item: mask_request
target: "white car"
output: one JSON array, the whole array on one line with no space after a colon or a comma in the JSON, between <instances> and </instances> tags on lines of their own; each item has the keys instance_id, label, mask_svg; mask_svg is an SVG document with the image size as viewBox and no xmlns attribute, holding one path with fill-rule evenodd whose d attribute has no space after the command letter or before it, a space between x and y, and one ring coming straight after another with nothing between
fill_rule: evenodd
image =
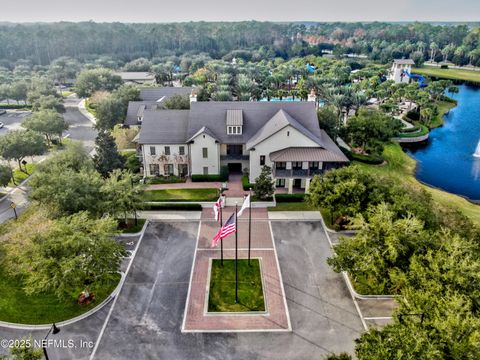
<instances>
[{"instance_id":1,"label":"white car","mask_svg":"<svg viewBox=\"0 0 480 360\"><path fill-rule=\"evenodd\" d=\"M2 122L0 122L0 129L4 127L4 123Z\"/></svg>"}]
</instances>

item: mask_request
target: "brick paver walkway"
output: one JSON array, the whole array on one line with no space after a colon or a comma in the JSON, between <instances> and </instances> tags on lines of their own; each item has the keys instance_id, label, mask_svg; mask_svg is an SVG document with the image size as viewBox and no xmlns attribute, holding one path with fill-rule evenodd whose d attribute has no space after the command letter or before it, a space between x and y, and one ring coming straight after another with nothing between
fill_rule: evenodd
<instances>
[{"instance_id":1,"label":"brick paver walkway","mask_svg":"<svg viewBox=\"0 0 480 360\"><path fill-rule=\"evenodd\" d=\"M202 219L190 286L189 296L187 300L183 331L211 332L222 331L290 331L290 325L283 287L281 280L276 252L273 243L266 209L252 209L252 238L251 257L260 259L261 265L267 313L257 314L212 314L206 312L208 281L208 272L210 264L210 259L220 259L220 247L212 249L210 245L213 237L218 230L219 226L213 219L212 209L205 209L202 214ZM239 258L247 258L248 240L248 210L239 218L238 227ZM233 233L224 242L224 259L234 259L235 237ZM232 208L224 208L224 220L235 210Z\"/></svg>"}]
</instances>

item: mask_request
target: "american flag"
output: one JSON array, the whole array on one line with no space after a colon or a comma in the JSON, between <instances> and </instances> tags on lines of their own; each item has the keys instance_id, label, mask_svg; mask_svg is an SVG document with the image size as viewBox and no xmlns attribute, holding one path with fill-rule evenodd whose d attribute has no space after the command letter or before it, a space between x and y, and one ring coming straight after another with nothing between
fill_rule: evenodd
<instances>
[{"instance_id":1,"label":"american flag","mask_svg":"<svg viewBox=\"0 0 480 360\"><path fill-rule=\"evenodd\" d=\"M214 247L218 246L218 242L229 235L236 232L235 214L234 212L220 229L213 239L212 242L212 247Z\"/></svg>"}]
</instances>

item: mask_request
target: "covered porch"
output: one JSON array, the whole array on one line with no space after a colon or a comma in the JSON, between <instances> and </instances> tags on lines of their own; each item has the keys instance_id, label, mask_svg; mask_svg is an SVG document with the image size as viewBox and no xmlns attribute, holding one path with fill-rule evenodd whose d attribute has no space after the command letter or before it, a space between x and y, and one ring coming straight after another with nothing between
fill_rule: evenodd
<instances>
[{"instance_id":1,"label":"covered porch","mask_svg":"<svg viewBox=\"0 0 480 360\"><path fill-rule=\"evenodd\" d=\"M311 180L314 176L321 176L327 170L338 167L342 163L348 162L343 153L339 153L319 147L292 147L270 153L270 159L272 163L272 175L275 180L277 189L277 193L286 193L290 194L297 193L308 193Z\"/></svg>"}]
</instances>

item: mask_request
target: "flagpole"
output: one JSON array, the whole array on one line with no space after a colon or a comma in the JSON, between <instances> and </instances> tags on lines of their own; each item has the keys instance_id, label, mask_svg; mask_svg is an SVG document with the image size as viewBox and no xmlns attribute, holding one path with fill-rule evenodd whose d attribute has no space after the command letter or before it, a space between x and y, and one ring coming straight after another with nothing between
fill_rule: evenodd
<instances>
[{"instance_id":1,"label":"flagpole","mask_svg":"<svg viewBox=\"0 0 480 360\"><path fill-rule=\"evenodd\" d=\"M220 224L221 228L223 226L222 209L222 200L220 200ZM221 265L223 268L223 240L220 236L221 250ZM222 199L222 193L220 193L220 199Z\"/></svg>"},{"instance_id":2,"label":"flagpole","mask_svg":"<svg viewBox=\"0 0 480 360\"><path fill-rule=\"evenodd\" d=\"M235 303L238 303L238 264L237 266L238 258L238 221L237 210L238 206L236 202L235 209L235 259Z\"/></svg>"},{"instance_id":3,"label":"flagpole","mask_svg":"<svg viewBox=\"0 0 480 360\"><path fill-rule=\"evenodd\" d=\"M252 201L251 192L252 189L250 187L249 192L249 226L248 245L248 264L250 267L250 259L251 241L251 205Z\"/></svg>"}]
</instances>

